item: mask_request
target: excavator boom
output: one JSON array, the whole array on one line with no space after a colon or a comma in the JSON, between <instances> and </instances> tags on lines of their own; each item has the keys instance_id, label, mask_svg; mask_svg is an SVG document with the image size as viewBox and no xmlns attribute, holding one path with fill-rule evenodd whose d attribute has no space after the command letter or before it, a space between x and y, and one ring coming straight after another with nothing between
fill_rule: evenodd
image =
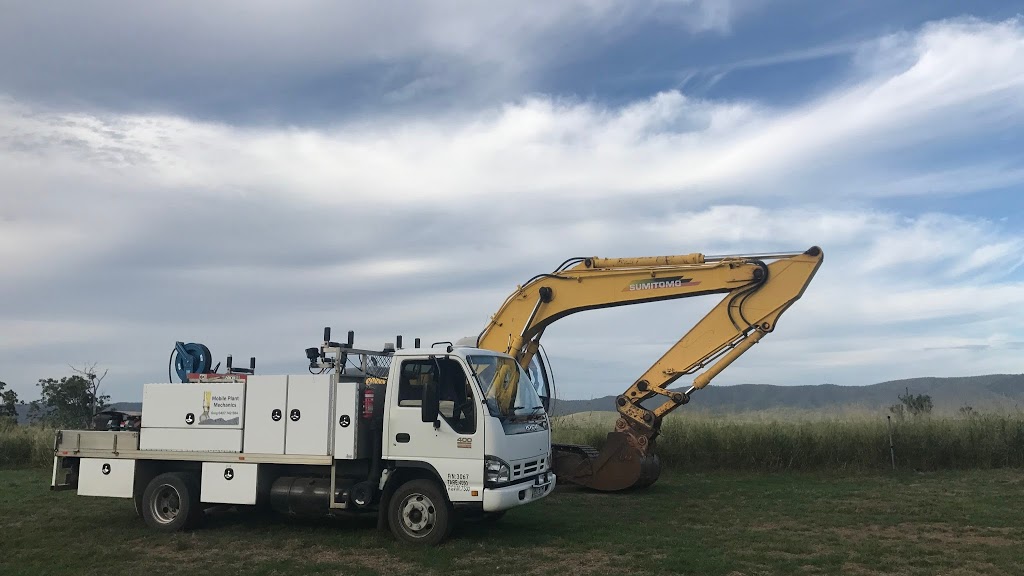
<instances>
[{"instance_id":1,"label":"excavator boom","mask_svg":"<svg viewBox=\"0 0 1024 576\"><path fill-rule=\"evenodd\" d=\"M762 338L773 331L780 315L802 295L824 258L820 248L813 247L804 252L706 257L701 254L630 258L572 258L550 274L537 275L510 295L477 339L477 347L509 353L526 369L535 358L545 328L562 317L587 310L722 293L726 296L623 393L615 399L619 417L601 452L585 446L554 445L554 469L563 479L595 489L611 491L648 486L660 475L660 462L653 450L664 416L689 401L691 393L706 386L719 373ZM679 378L696 375L686 391L668 389ZM654 406L644 404L658 396Z\"/></svg>"}]
</instances>

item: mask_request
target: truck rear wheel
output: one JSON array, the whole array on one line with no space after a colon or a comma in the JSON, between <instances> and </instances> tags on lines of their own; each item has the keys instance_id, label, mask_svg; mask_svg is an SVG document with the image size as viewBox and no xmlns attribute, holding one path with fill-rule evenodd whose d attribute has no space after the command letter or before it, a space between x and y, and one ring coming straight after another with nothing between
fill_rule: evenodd
<instances>
[{"instance_id":1,"label":"truck rear wheel","mask_svg":"<svg viewBox=\"0 0 1024 576\"><path fill-rule=\"evenodd\" d=\"M148 483L142 498L142 515L148 527L167 532L179 531L194 526L203 513L199 501L199 490L195 479L189 474L177 472L160 474Z\"/></svg>"},{"instance_id":2,"label":"truck rear wheel","mask_svg":"<svg viewBox=\"0 0 1024 576\"><path fill-rule=\"evenodd\" d=\"M401 541L414 544L435 545L445 540L451 531L452 519L451 508L445 496L435 482L420 479L408 482L399 487L392 496L388 505L388 515L391 532Z\"/></svg>"}]
</instances>

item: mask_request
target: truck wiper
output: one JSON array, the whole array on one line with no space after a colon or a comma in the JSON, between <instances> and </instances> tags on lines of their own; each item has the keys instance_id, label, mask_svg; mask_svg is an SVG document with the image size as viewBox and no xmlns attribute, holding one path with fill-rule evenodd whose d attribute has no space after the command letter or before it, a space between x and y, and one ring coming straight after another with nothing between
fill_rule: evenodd
<instances>
[{"instance_id":1,"label":"truck wiper","mask_svg":"<svg viewBox=\"0 0 1024 576\"><path fill-rule=\"evenodd\" d=\"M514 406L512 410L513 417L512 421L518 421L520 417L524 421L535 415L537 411L543 408L542 404L541 406L532 407L530 413L523 416L516 418L515 411L527 408L523 406Z\"/></svg>"}]
</instances>

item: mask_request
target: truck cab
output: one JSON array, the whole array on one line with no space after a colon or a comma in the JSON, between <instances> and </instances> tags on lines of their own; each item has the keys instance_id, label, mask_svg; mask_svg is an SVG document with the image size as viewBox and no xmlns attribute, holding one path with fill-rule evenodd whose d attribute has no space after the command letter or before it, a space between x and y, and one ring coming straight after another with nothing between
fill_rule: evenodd
<instances>
[{"instance_id":1,"label":"truck cab","mask_svg":"<svg viewBox=\"0 0 1024 576\"><path fill-rule=\"evenodd\" d=\"M549 419L527 375L511 357L485 350L459 347L440 354L435 350L404 350L395 354L389 378L387 401L390 416L385 421L383 455L393 470L408 466L433 470L444 484L448 498L456 506L484 513L498 512L546 496L554 484L554 475L549 471L550 449Z\"/></svg>"},{"instance_id":2,"label":"truck cab","mask_svg":"<svg viewBox=\"0 0 1024 576\"><path fill-rule=\"evenodd\" d=\"M98 431L64 430L57 432L51 487L55 490L77 489L79 495L133 498L137 514L151 527L165 531L187 529L200 519L205 508L218 504L263 507L294 516L377 514L379 527L408 543L435 544L446 538L457 518L499 516L509 508L530 503L549 495L557 482L551 467L550 421L527 373L508 355L475 348L445 345L428 348L363 350L331 341L326 331L323 346L307 349L310 375L188 374L188 382L145 385L140 429Z\"/></svg>"}]
</instances>

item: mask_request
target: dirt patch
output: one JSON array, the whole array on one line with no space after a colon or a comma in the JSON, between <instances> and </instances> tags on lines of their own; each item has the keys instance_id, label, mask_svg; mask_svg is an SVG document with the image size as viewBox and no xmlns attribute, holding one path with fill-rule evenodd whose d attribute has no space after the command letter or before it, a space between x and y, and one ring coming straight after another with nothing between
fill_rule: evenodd
<instances>
[{"instance_id":1,"label":"dirt patch","mask_svg":"<svg viewBox=\"0 0 1024 576\"><path fill-rule=\"evenodd\" d=\"M274 547L259 546L244 540L233 541L222 547L233 550L244 563L262 563L270 561L281 561L294 560L316 564L337 564L371 570L383 575L400 576L410 574L429 575L434 573L398 557L383 548L336 549L320 545L306 545L303 541L292 539ZM187 562L198 568L211 566L221 561L201 546L201 542L193 535L182 536L167 544L151 547L148 562L155 558L168 561Z\"/></svg>"},{"instance_id":2,"label":"dirt patch","mask_svg":"<svg viewBox=\"0 0 1024 576\"><path fill-rule=\"evenodd\" d=\"M764 522L755 524L751 524L747 526L748 529L756 531L765 531L770 532L785 531L787 532L802 531L807 529L807 524L795 521L774 521L772 522Z\"/></svg>"},{"instance_id":3,"label":"dirt patch","mask_svg":"<svg viewBox=\"0 0 1024 576\"><path fill-rule=\"evenodd\" d=\"M881 570L870 568L854 562L845 562L842 567L841 573L845 575L858 576L901 576L919 572L903 566L888 566ZM946 576L999 576L1009 574L991 563L981 562L970 562L951 569L945 569L936 573Z\"/></svg>"},{"instance_id":4,"label":"dirt patch","mask_svg":"<svg viewBox=\"0 0 1024 576\"><path fill-rule=\"evenodd\" d=\"M169 542L157 545L146 543L147 555L151 558L155 558L172 562L180 562L187 559L188 563L200 566L218 563L219 559L216 555L209 555L209 546L204 544L202 540L194 534L177 535ZM294 557L294 551L281 547L274 548L257 546L250 542L242 540L236 540L222 546L235 552L240 557L248 561L260 562L284 560Z\"/></svg>"},{"instance_id":5,"label":"dirt patch","mask_svg":"<svg viewBox=\"0 0 1024 576\"><path fill-rule=\"evenodd\" d=\"M779 550L771 550L757 553L758 556L766 557L771 559L780 560L808 560L816 558L827 552L820 546L814 546L813 549L806 552L790 552Z\"/></svg>"},{"instance_id":6,"label":"dirt patch","mask_svg":"<svg viewBox=\"0 0 1024 576\"><path fill-rule=\"evenodd\" d=\"M853 562L845 562L842 566L841 574L855 576L902 576L910 573L904 570L895 570L892 568L887 568L883 571L876 570Z\"/></svg>"},{"instance_id":7,"label":"dirt patch","mask_svg":"<svg viewBox=\"0 0 1024 576\"><path fill-rule=\"evenodd\" d=\"M401 559L382 548L363 548L356 553L330 548L315 546L307 552L306 558L317 564L323 564L330 563L346 565L353 565L378 572L383 575L428 574L434 574L434 571L426 570L421 566Z\"/></svg>"},{"instance_id":8,"label":"dirt patch","mask_svg":"<svg viewBox=\"0 0 1024 576\"><path fill-rule=\"evenodd\" d=\"M534 565L517 567L517 573L533 576L556 574L560 576L588 576L594 574L637 574L638 572L620 564L620 556L606 550L592 549L580 551L548 546L539 548L534 551L540 556ZM455 564L460 568L472 569L478 567L479 560L472 558L460 558L455 560ZM498 558L517 553L512 550L498 549L489 551L492 558Z\"/></svg>"},{"instance_id":9,"label":"dirt patch","mask_svg":"<svg viewBox=\"0 0 1024 576\"><path fill-rule=\"evenodd\" d=\"M902 523L890 526L868 525L856 528L834 528L834 532L844 539L855 542L859 542L869 538L894 541L930 542L953 546L961 545L972 546L976 545L1005 546L1018 546L1022 544L1021 538L1014 538L1014 531L1002 528L981 528L973 526L956 526L948 524L930 523Z\"/></svg>"}]
</instances>

